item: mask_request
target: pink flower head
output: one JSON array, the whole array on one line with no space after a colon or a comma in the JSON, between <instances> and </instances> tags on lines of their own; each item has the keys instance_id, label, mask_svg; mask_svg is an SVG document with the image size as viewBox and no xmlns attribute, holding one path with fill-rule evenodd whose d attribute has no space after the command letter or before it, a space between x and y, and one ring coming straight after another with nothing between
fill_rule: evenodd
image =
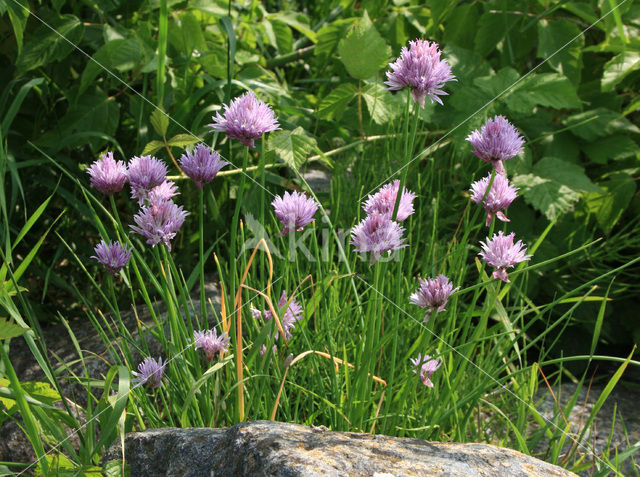
<instances>
[{"instance_id":1,"label":"pink flower head","mask_svg":"<svg viewBox=\"0 0 640 477\"><path fill-rule=\"evenodd\" d=\"M307 225L313 221L318 205L313 198L305 196L305 194L295 191L291 193L285 192L282 197L278 196L272 202L276 216L284 227L279 236L283 236L294 231L301 231Z\"/></svg>"},{"instance_id":2,"label":"pink flower head","mask_svg":"<svg viewBox=\"0 0 640 477\"><path fill-rule=\"evenodd\" d=\"M192 180L199 189L202 189L203 185L211 182L222 168L229 164L229 162L222 160L219 154L203 144L198 144L191 153L188 151L180 157L180 167L186 175L192 179Z\"/></svg>"},{"instance_id":3,"label":"pink flower head","mask_svg":"<svg viewBox=\"0 0 640 477\"><path fill-rule=\"evenodd\" d=\"M491 239L486 238L486 242L481 242L482 250L479 254L482 259L489 265L495 268L493 275L494 279L499 279L507 283L511 283L507 275L506 269L512 267L518 263L529 260L532 256L526 254L527 248L520 240L514 244L515 233L504 236L502 230Z\"/></svg>"},{"instance_id":4,"label":"pink flower head","mask_svg":"<svg viewBox=\"0 0 640 477\"><path fill-rule=\"evenodd\" d=\"M93 163L87 170L90 176L90 182L97 190L106 195L112 195L122 190L127 180L127 165L122 161L115 161L112 152L107 152L101 156L101 158Z\"/></svg>"},{"instance_id":5,"label":"pink flower head","mask_svg":"<svg viewBox=\"0 0 640 477\"><path fill-rule=\"evenodd\" d=\"M380 259L382 253L386 252L390 253L394 250L406 247L408 245L403 245L404 239L402 236L404 232L404 228L396 222L391 220L389 215L374 212L351 229L351 244L354 245L355 250L362 253L371 252L370 261L370 266Z\"/></svg>"},{"instance_id":6,"label":"pink flower head","mask_svg":"<svg viewBox=\"0 0 640 477\"><path fill-rule=\"evenodd\" d=\"M507 175L502 161L509 159L521 153L524 140L520 135L518 131L507 119L499 115L492 119L488 119L482 127L480 131L475 130L466 138L474 148L473 153L483 161L491 163L496 171L502 175Z\"/></svg>"},{"instance_id":7,"label":"pink flower head","mask_svg":"<svg viewBox=\"0 0 640 477\"><path fill-rule=\"evenodd\" d=\"M138 366L138 372L134 371L131 372L134 377L133 381L138 383L141 385L146 384L153 389L160 387L167 362L163 363L161 357L156 361L154 358L148 357Z\"/></svg>"},{"instance_id":8,"label":"pink flower head","mask_svg":"<svg viewBox=\"0 0 640 477\"><path fill-rule=\"evenodd\" d=\"M178 206L170 200L149 207L143 206L140 212L134 216L134 220L137 226L129 225L133 230L147 238L146 243L154 246L161 242L166 245L170 252L171 249L171 241L183 224L186 217L189 213L185 211L182 206Z\"/></svg>"},{"instance_id":9,"label":"pink flower head","mask_svg":"<svg viewBox=\"0 0 640 477\"><path fill-rule=\"evenodd\" d=\"M287 295L284 289L277 304L282 317L281 323L287 340L292 338L291 330L293 329L296 322L302 319L303 315L303 310L300 304L294 299L292 299L288 307L284 309L288 301ZM265 320L269 320L272 318L272 314L270 310L264 310L263 315ZM275 338L279 339L279 331L276 331Z\"/></svg>"},{"instance_id":10,"label":"pink flower head","mask_svg":"<svg viewBox=\"0 0 640 477\"><path fill-rule=\"evenodd\" d=\"M447 61L440 59L441 52L437 43L419 39L409 42L409 48L403 46L400 56L395 62L390 64L391 71L386 72L387 79L385 83L389 86L388 90L399 90L405 87L411 88L411 94L414 101L424 108L425 98L429 97L433 101L443 104L438 95L448 95L442 89L447 81L455 81L455 77L451 72L451 68Z\"/></svg>"},{"instance_id":11,"label":"pink flower head","mask_svg":"<svg viewBox=\"0 0 640 477\"><path fill-rule=\"evenodd\" d=\"M254 147L254 140L261 137L265 133L279 129L279 125L274 113L269 105L257 99L252 91L248 91L239 97L235 98L229 105L224 104L224 116L218 112L215 117L212 117L213 123L209 125L216 131L225 132L228 137L237 139L246 146L250 147Z\"/></svg>"},{"instance_id":12,"label":"pink flower head","mask_svg":"<svg viewBox=\"0 0 640 477\"><path fill-rule=\"evenodd\" d=\"M174 182L170 181L164 181L163 183L153 188L148 192L148 196L147 198L152 207L157 206L161 203L171 200L175 196L180 194L177 190L177 187Z\"/></svg>"},{"instance_id":13,"label":"pink flower head","mask_svg":"<svg viewBox=\"0 0 640 477\"><path fill-rule=\"evenodd\" d=\"M204 350L207 361L212 361L216 353L223 352L223 353L227 352L230 340L225 331L218 337L217 332L214 328L213 330L199 331L194 331L194 348Z\"/></svg>"},{"instance_id":14,"label":"pink flower head","mask_svg":"<svg viewBox=\"0 0 640 477\"><path fill-rule=\"evenodd\" d=\"M117 242L106 243L103 239L94 249L96 255L89 257L95 259L105 267L108 273L115 275L124 267L125 267L130 259L132 248L127 249L127 247Z\"/></svg>"},{"instance_id":15,"label":"pink flower head","mask_svg":"<svg viewBox=\"0 0 640 477\"><path fill-rule=\"evenodd\" d=\"M499 174L495 175L490 191L487 194L487 190L491 177L491 173L486 177L473 183L470 190L471 194L471 199L477 204L482 204L487 213L486 226L490 225L495 214L501 221L507 222L511 221L505 215L503 211L516 199L518 189L511 186L506 176Z\"/></svg>"},{"instance_id":16,"label":"pink flower head","mask_svg":"<svg viewBox=\"0 0 640 477\"><path fill-rule=\"evenodd\" d=\"M434 387L433 383L430 378L431 378L432 374L440 368L442 364L440 360L436 358L434 359L428 355L423 356L419 353L416 358L410 358L411 362L416 369L412 370L416 374L418 374L418 367L420 370L420 379L424 386L433 388Z\"/></svg>"},{"instance_id":17,"label":"pink flower head","mask_svg":"<svg viewBox=\"0 0 640 477\"><path fill-rule=\"evenodd\" d=\"M129 162L127 173L132 191L131 197L139 200L139 205L143 205L148 196L150 190L164 182L167 174L167 167L165 163L154 157L150 156L142 156L140 157L133 157Z\"/></svg>"},{"instance_id":18,"label":"pink flower head","mask_svg":"<svg viewBox=\"0 0 640 477\"><path fill-rule=\"evenodd\" d=\"M382 214L392 215L395 205L400 184L400 180L396 180L392 183L386 184L374 195L369 195L363 206L364 211L368 214L375 212ZM417 197L414 193L403 187L403 189L398 208L396 220L401 222L407 219L410 215L414 213L413 200Z\"/></svg>"},{"instance_id":19,"label":"pink flower head","mask_svg":"<svg viewBox=\"0 0 640 477\"><path fill-rule=\"evenodd\" d=\"M427 309L424 321L428 321L432 312L440 312L445 311L445 307L451 294L458 290L460 287L453 288L451 281L445 276L441 274L434 279L430 277L426 279L418 278L420 286L410 297L410 303Z\"/></svg>"}]
</instances>

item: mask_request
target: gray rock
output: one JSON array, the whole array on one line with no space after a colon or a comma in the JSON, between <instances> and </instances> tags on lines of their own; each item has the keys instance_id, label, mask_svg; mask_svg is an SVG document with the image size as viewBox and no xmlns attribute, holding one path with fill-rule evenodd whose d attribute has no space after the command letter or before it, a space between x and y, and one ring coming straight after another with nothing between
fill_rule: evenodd
<instances>
[{"instance_id":1,"label":"gray rock","mask_svg":"<svg viewBox=\"0 0 640 477\"><path fill-rule=\"evenodd\" d=\"M429 442L413 438L396 438L378 435L336 432L294 424L265 421L255 421L239 424L226 429L193 428L187 429L163 428L128 434L125 443L125 454L132 476L212 476L272 476L285 477L308 476L449 476L546 476L576 476L571 472L516 451L485 444L468 444ZM121 460L121 449L117 443L104 455L104 462Z\"/></svg>"}]
</instances>

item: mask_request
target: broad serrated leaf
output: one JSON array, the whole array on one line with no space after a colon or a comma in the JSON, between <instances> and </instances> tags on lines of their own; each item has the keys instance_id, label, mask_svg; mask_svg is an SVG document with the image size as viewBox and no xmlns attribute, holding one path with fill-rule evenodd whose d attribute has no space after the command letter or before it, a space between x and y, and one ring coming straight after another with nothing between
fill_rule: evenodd
<instances>
[{"instance_id":1,"label":"broad serrated leaf","mask_svg":"<svg viewBox=\"0 0 640 477\"><path fill-rule=\"evenodd\" d=\"M150 121L152 126L158 135L165 137L168 128L169 122L169 118L167 114L159 109L154 109L150 117Z\"/></svg>"},{"instance_id":2,"label":"broad serrated leaf","mask_svg":"<svg viewBox=\"0 0 640 477\"><path fill-rule=\"evenodd\" d=\"M538 23L538 40L537 57L548 60L548 64L557 71L567 77L574 85L578 85L580 81L582 66L582 49L584 45L584 38L579 27L575 24L566 20L554 21L548 21L542 18Z\"/></svg>"},{"instance_id":3,"label":"broad serrated leaf","mask_svg":"<svg viewBox=\"0 0 640 477\"><path fill-rule=\"evenodd\" d=\"M308 136L302 127L298 127L292 131L279 131L271 135L268 142L268 149L272 150L292 168L297 169L306 161L308 155L317 145L316 140L312 137Z\"/></svg>"},{"instance_id":4,"label":"broad serrated leaf","mask_svg":"<svg viewBox=\"0 0 640 477\"><path fill-rule=\"evenodd\" d=\"M29 40L24 46L21 53L16 60L16 67L22 73L35 69L50 62L61 60L73 51L74 45L79 43L83 36L84 32L84 26L78 18L72 15L64 15L49 20L47 25L43 24L37 27L36 31L31 34Z\"/></svg>"},{"instance_id":5,"label":"broad serrated leaf","mask_svg":"<svg viewBox=\"0 0 640 477\"><path fill-rule=\"evenodd\" d=\"M329 24L322 27L317 34L317 43L314 50L314 55L322 60L324 60L333 55L341 39L344 38L348 27L352 25L356 19L349 18L347 19L339 19Z\"/></svg>"},{"instance_id":6,"label":"broad serrated leaf","mask_svg":"<svg viewBox=\"0 0 640 477\"><path fill-rule=\"evenodd\" d=\"M167 141L167 144L170 146L183 148L189 145L194 144L200 141L200 139L190 134L179 134L174 136Z\"/></svg>"},{"instance_id":7,"label":"broad serrated leaf","mask_svg":"<svg viewBox=\"0 0 640 477\"><path fill-rule=\"evenodd\" d=\"M599 226L606 234L609 234L626 209L635 193L637 188L634 178L628 174L620 172L613 174L609 180L599 184L603 191L602 193L592 193L587 195L586 200L587 207L591 213L595 214Z\"/></svg>"},{"instance_id":8,"label":"broad serrated leaf","mask_svg":"<svg viewBox=\"0 0 640 477\"><path fill-rule=\"evenodd\" d=\"M582 149L593 162L604 164L610 159L615 160L623 159L638 153L639 151L638 145L629 137L623 134L615 134L610 136L606 136L593 142L582 144Z\"/></svg>"},{"instance_id":9,"label":"broad serrated leaf","mask_svg":"<svg viewBox=\"0 0 640 477\"><path fill-rule=\"evenodd\" d=\"M621 82L627 75L640 68L640 53L636 51L626 50L613 58L605 64L601 81L602 91L608 92L613 90L617 84Z\"/></svg>"},{"instance_id":10,"label":"broad serrated leaf","mask_svg":"<svg viewBox=\"0 0 640 477\"><path fill-rule=\"evenodd\" d=\"M519 73L514 69L510 67L505 67L500 70L494 75L476 78L473 83L483 91L493 97L503 94L505 90L509 90L520 77Z\"/></svg>"},{"instance_id":11,"label":"broad serrated leaf","mask_svg":"<svg viewBox=\"0 0 640 477\"><path fill-rule=\"evenodd\" d=\"M592 192L601 193L601 189L591 182L580 166L556 158L546 157L537 162L534 166L532 172L528 174L516 175L513 179L513 184L518 187L526 202L544 214L551 222L569 210L580 198L583 193Z\"/></svg>"},{"instance_id":12,"label":"broad serrated leaf","mask_svg":"<svg viewBox=\"0 0 640 477\"><path fill-rule=\"evenodd\" d=\"M344 83L339 86L328 95L322 99L318 108L318 116L323 119L332 120L332 119L339 120L344 112L345 109L354 98L357 92L356 87L350 83Z\"/></svg>"},{"instance_id":13,"label":"broad serrated leaf","mask_svg":"<svg viewBox=\"0 0 640 477\"><path fill-rule=\"evenodd\" d=\"M444 30L444 39L443 43L447 45L456 45L467 48L473 48L474 44L474 40L479 18L479 8L477 4L465 4L457 6L453 12L448 17Z\"/></svg>"},{"instance_id":14,"label":"broad serrated leaf","mask_svg":"<svg viewBox=\"0 0 640 477\"><path fill-rule=\"evenodd\" d=\"M515 15L511 14L503 14L502 12L488 11L479 18L477 25L474 46L475 51L480 54L483 58L487 57L504 37L506 32L510 29L511 25L519 18Z\"/></svg>"},{"instance_id":15,"label":"broad serrated leaf","mask_svg":"<svg viewBox=\"0 0 640 477\"><path fill-rule=\"evenodd\" d=\"M597 108L567 117L563 122L564 125L570 128L571 132L577 136L588 141L592 141L598 138L620 132L640 133L640 129L618 113L614 111L604 108Z\"/></svg>"},{"instance_id":16,"label":"broad serrated leaf","mask_svg":"<svg viewBox=\"0 0 640 477\"><path fill-rule=\"evenodd\" d=\"M556 109L571 109L580 107L581 103L574 87L566 77L556 73L545 73L530 76L517 85L505 98L505 102L510 109L521 114L531 114L536 106L544 106Z\"/></svg>"},{"instance_id":17,"label":"broad serrated leaf","mask_svg":"<svg viewBox=\"0 0 640 477\"><path fill-rule=\"evenodd\" d=\"M153 155L159 150L164 147L164 143L162 141L154 140L153 140L148 143L147 143L142 152L141 155Z\"/></svg>"},{"instance_id":18,"label":"broad serrated leaf","mask_svg":"<svg viewBox=\"0 0 640 477\"><path fill-rule=\"evenodd\" d=\"M366 9L363 16L359 21L340 42L338 46L338 50L340 58L350 75L355 78L361 80L370 78L376 74L379 70L387 64L391 53L391 49L377 31L369 18Z\"/></svg>"},{"instance_id":19,"label":"broad serrated leaf","mask_svg":"<svg viewBox=\"0 0 640 477\"><path fill-rule=\"evenodd\" d=\"M110 71L115 70L122 72L131 70L139 66L144 57L142 45L135 39L115 39L105 44L99 48L93 56L93 61L89 61L82 75L81 81L80 92L83 92L95 79L100 74L104 73L110 78L110 74L106 73L103 67Z\"/></svg>"},{"instance_id":20,"label":"broad serrated leaf","mask_svg":"<svg viewBox=\"0 0 640 477\"><path fill-rule=\"evenodd\" d=\"M17 337L20 336L30 329L28 328L24 328L14 323L10 322L4 318L0 318L0 340Z\"/></svg>"},{"instance_id":21,"label":"broad serrated leaf","mask_svg":"<svg viewBox=\"0 0 640 477\"><path fill-rule=\"evenodd\" d=\"M365 101L368 110L371 117L376 124L385 124L395 117L395 104L394 97L388 92L386 87L380 83L368 83L362 90L362 96Z\"/></svg>"}]
</instances>

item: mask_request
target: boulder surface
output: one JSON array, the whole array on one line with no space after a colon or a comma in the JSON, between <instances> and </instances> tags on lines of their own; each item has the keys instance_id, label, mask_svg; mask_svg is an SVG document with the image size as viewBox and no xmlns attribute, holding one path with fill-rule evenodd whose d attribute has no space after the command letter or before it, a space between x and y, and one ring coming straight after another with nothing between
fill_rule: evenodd
<instances>
[{"instance_id":1,"label":"boulder surface","mask_svg":"<svg viewBox=\"0 0 640 477\"><path fill-rule=\"evenodd\" d=\"M322 428L267 421L245 422L225 429L200 428L164 428L131 433L125 439L125 454L132 476L275 476L282 477L315 476L337 477L352 476L390 477L413 476L479 476L495 477L546 476L576 476L569 471L513 450L485 444L430 442L413 438L397 438L385 436L331 431ZM104 462L121 459L121 448L116 444L104 455Z\"/></svg>"}]
</instances>

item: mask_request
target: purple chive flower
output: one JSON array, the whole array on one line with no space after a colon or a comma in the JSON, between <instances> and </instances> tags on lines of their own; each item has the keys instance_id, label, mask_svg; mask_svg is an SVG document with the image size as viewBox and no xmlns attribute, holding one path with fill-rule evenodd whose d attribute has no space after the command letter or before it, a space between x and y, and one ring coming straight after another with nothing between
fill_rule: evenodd
<instances>
[{"instance_id":1,"label":"purple chive flower","mask_svg":"<svg viewBox=\"0 0 640 477\"><path fill-rule=\"evenodd\" d=\"M146 384L153 389L157 389L161 384L164 371L167 363L163 363L161 357L156 361L154 358L148 357L138 366L138 372L134 371L131 372L134 377L133 381L142 385Z\"/></svg>"},{"instance_id":2,"label":"purple chive flower","mask_svg":"<svg viewBox=\"0 0 640 477\"><path fill-rule=\"evenodd\" d=\"M125 245L115 242L106 243L103 239L94 249L95 254L97 255L89 257L95 259L103 265L104 265L108 273L115 275L124 267L125 267L130 259L132 247L128 249Z\"/></svg>"},{"instance_id":3,"label":"purple chive flower","mask_svg":"<svg viewBox=\"0 0 640 477\"><path fill-rule=\"evenodd\" d=\"M424 321L428 321L432 312L436 313L445 311L445 307L451 294L458 290L460 287L453 288L452 282L445 276L441 274L434 279L430 277L426 279L418 278L420 286L410 297L410 303L427 309Z\"/></svg>"},{"instance_id":4,"label":"purple chive flower","mask_svg":"<svg viewBox=\"0 0 640 477\"><path fill-rule=\"evenodd\" d=\"M224 116L218 112L215 117L212 117L213 123L209 125L216 131L225 132L229 138L237 139L246 146L250 147L254 147L254 140L261 137L265 133L279 129L279 125L273 111L269 105L257 99L252 91L248 91L239 97L235 98L229 105L224 104Z\"/></svg>"},{"instance_id":5,"label":"purple chive flower","mask_svg":"<svg viewBox=\"0 0 640 477\"><path fill-rule=\"evenodd\" d=\"M518 189L511 186L506 176L499 174L495 175L490 191L487 194L487 190L491 177L491 173L486 177L473 183L470 190L471 194L471 200L478 204L482 204L487 213L486 226L490 225L495 214L499 220L506 222L510 221L505 215L503 211L516 199Z\"/></svg>"},{"instance_id":6,"label":"purple chive flower","mask_svg":"<svg viewBox=\"0 0 640 477\"><path fill-rule=\"evenodd\" d=\"M521 153L524 140L520 135L518 131L507 119L499 115L492 119L488 119L479 131L475 130L466 138L474 148L473 153L483 161L491 163L495 170L502 175L507 175L502 161L509 159Z\"/></svg>"},{"instance_id":7,"label":"purple chive flower","mask_svg":"<svg viewBox=\"0 0 640 477\"><path fill-rule=\"evenodd\" d=\"M502 231L494 235L492 239L487 238L485 242L481 242L482 250L479 255L486 263L495 268L493 275L494 279L499 279L507 283L511 283L507 275L506 269L512 267L518 263L529 260L532 256L526 254L527 248L520 240L514 244L515 233L504 236Z\"/></svg>"},{"instance_id":8,"label":"purple chive flower","mask_svg":"<svg viewBox=\"0 0 640 477\"><path fill-rule=\"evenodd\" d=\"M257 320L262 318L262 312L256 308L252 306L250 306L250 311L252 315L253 318Z\"/></svg>"},{"instance_id":9,"label":"purple chive flower","mask_svg":"<svg viewBox=\"0 0 640 477\"><path fill-rule=\"evenodd\" d=\"M410 358L411 362L416 369L412 370L416 374L418 374L418 368L420 368L420 379L424 386L433 388L434 387L433 383L430 378L431 378L432 374L440 368L442 364L440 360L436 358L434 359L428 355L423 356L419 353L416 358Z\"/></svg>"},{"instance_id":10,"label":"purple chive flower","mask_svg":"<svg viewBox=\"0 0 640 477\"><path fill-rule=\"evenodd\" d=\"M218 337L217 332L214 328L213 330L199 331L194 331L194 348L197 349L203 348L207 361L212 361L216 353L223 352L227 352L230 339L225 331Z\"/></svg>"},{"instance_id":11,"label":"purple chive flower","mask_svg":"<svg viewBox=\"0 0 640 477\"><path fill-rule=\"evenodd\" d=\"M390 217L394 210L395 205L400 184L400 180L396 180L392 183L386 184L374 195L369 195L363 206L364 211L368 214L376 212L382 214L386 214ZM413 200L417 197L414 193L403 187L403 189L398 208L396 220L400 222L405 220L414 213Z\"/></svg>"},{"instance_id":12,"label":"purple chive flower","mask_svg":"<svg viewBox=\"0 0 640 477\"><path fill-rule=\"evenodd\" d=\"M112 152L107 152L101 156L101 158L93 163L87 170L90 176L90 182L97 190L106 195L112 195L122 190L127 180L127 165L122 161L115 161Z\"/></svg>"},{"instance_id":13,"label":"purple chive flower","mask_svg":"<svg viewBox=\"0 0 640 477\"><path fill-rule=\"evenodd\" d=\"M222 160L219 154L203 144L198 144L191 153L188 151L180 157L180 167L186 175L192 179L192 180L199 189L202 189L203 185L211 182L222 168L229 164L229 162Z\"/></svg>"},{"instance_id":14,"label":"purple chive flower","mask_svg":"<svg viewBox=\"0 0 640 477\"><path fill-rule=\"evenodd\" d=\"M177 190L177 187L174 182L170 181L164 181L163 183L151 189L148 193L147 199L152 206L156 206L163 202L171 200L175 196L180 194Z\"/></svg>"},{"instance_id":15,"label":"purple chive flower","mask_svg":"<svg viewBox=\"0 0 640 477\"><path fill-rule=\"evenodd\" d=\"M182 206L178 206L173 202L169 200L150 206L152 207L143 206L140 212L134 216L134 220L137 226L129 225L133 230L147 238L146 243L154 246L161 242L166 245L170 252L171 248L170 241L174 238L177 232L183 224L186 217L189 213L185 211Z\"/></svg>"},{"instance_id":16,"label":"purple chive flower","mask_svg":"<svg viewBox=\"0 0 640 477\"><path fill-rule=\"evenodd\" d=\"M295 191L291 193L285 192L282 197L278 196L272 202L276 216L283 225L283 229L279 236L281 237L289 233L303 230L303 228L314 220L314 216L318 208L318 204L313 198L305 196L305 194Z\"/></svg>"},{"instance_id":17,"label":"purple chive flower","mask_svg":"<svg viewBox=\"0 0 640 477\"><path fill-rule=\"evenodd\" d=\"M164 182L167 174L167 167L165 163L154 157L150 156L143 156L139 157L135 156L130 160L127 173L132 191L131 197L138 199L140 205L144 204L144 200L148 199L148 194L150 190Z\"/></svg>"},{"instance_id":18,"label":"purple chive flower","mask_svg":"<svg viewBox=\"0 0 640 477\"><path fill-rule=\"evenodd\" d=\"M395 62L390 64L391 71L386 71L388 90L399 90L405 87L411 88L411 94L414 101L424 108L425 98L429 97L431 102L435 101L443 105L439 95L448 95L442 89L447 81L455 81L455 77L451 72L451 68L447 61L440 59L441 52L437 43L419 39L409 42L409 48L403 46L400 56Z\"/></svg>"},{"instance_id":19,"label":"purple chive flower","mask_svg":"<svg viewBox=\"0 0 640 477\"><path fill-rule=\"evenodd\" d=\"M392 250L400 249L408 245L403 245L404 239L402 235L404 232L404 228L396 222L391 220L389 215L374 212L351 229L351 244L354 245L355 250L362 253L368 252L372 252L370 258L370 266L380 259L382 253L387 252L390 254Z\"/></svg>"},{"instance_id":20,"label":"purple chive flower","mask_svg":"<svg viewBox=\"0 0 640 477\"><path fill-rule=\"evenodd\" d=\"M290 304L282 314L281 324L282 326L287 340L292 338L291 330L293 329L296 322L302 319L303 311L301 305L294 299L292 299ZM280 310L283 310L288 301L286 291L283 291L277 305ZM272 318L272 314L270 310L264 310L263 315L265 320L269 320ZM275 334L277 340L279 337L279 329Z\"/></svg>"}]
</instances>

